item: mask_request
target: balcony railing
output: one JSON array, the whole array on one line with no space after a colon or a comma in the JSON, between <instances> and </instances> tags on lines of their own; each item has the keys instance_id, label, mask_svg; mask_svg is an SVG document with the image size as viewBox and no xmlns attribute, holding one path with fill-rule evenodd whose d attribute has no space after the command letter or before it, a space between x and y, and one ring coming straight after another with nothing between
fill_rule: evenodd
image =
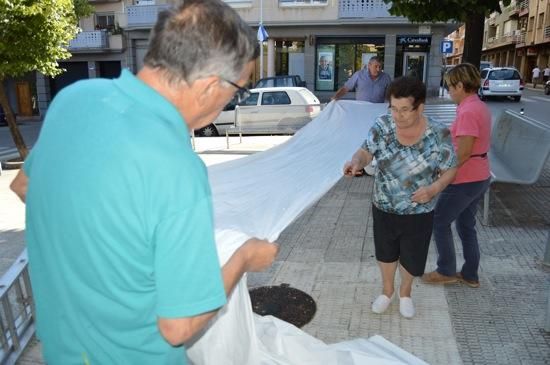
<instances>
[{"instance_id":1,"label":"balcony railing","mask_svg":"<svg viewBox=\"0 0 550 365\"><path fill-rule=\"evenodd\" d=\"M106 30L99 30L95 31L84 31L79 33L75 39L71 40L69 45L69 49L73 50L86 49L104 49L109 48L109 44L107 32Z\"/></svg>"},{"instance_id":2,"label":"balcony railing","mask_svg":"<svg viewBox=\"0 0 550 365\"><path fill-rule=\"evenodd\" d=\"M368 18L389 17L393 16L388 11L391 5L385 3L381 0L339 0L339 18Z\"/></svg>"},{"instance_id":3,"label":"balcony railing","mask_svg":"<svg viewBox=\"0 0 550 365\"><path fill-rule=\"evenodd\" d=\"M506 33L508 34L504 34L501 36L497 36L488 38L486 44L486 48L493 48L498 47L509 44L512 44L516 42L516 37L511 33Z\"/></svg>"},{"instance_id":4,"label":"balcony railing","mask_svg":"<svg viewBox=\"0 0 550 365\"><path fill-rule=\"evenodd\" d=\"M550 26L546 26L544 29L544 39L546 40L550 39Z\"/></svg>"},{"instance_id":5,"label":"balcony railing","mask_svg":"<svg viewBox=\"0 0 550 365\"><path fill-rule=\"evenodd\" d=\"M328 0L279 0L279 6L282 7L303 6L323 6L327 5Z\"/></svg>"},{"instance_id":6,"label":"balcony railing","mask_svg":"<svg viewBox=\"0 0 550 365\"><path fill-rule=\"evenodd\" d=\"M25 249L8 271L4 274L0 280L0 299L1 303L0 312L0 364L14 364L20 356L34 334L35 330L34 325L35 311L28 269L27 251Z\"/></svg>"},{"instance_id":7,"label":"balcony railing","mask_svg":"<svg viewBox=\"0 0 550 365\"><path fill-rule=\"evenodd\" d=\"M529 13L529 0L522 0L522 1L518 3L517 7L519 11L519 16L521 16L525 15Z\"/></svg>"},{"instance_id":8,"label":"balcony railing","mask_svg":"<svg viewBox=\"0 0 550 365\"><path fill-rule=\"evenodd\" d=\"M142 27L146 27L151 28L156 22L159 13L163 11L172 7L172 5L168 4L162 4L158 5L148 5L128 6L126 10L127 16L127 24L128 28Z\"/></svg>"},{"instance_id":9,"label":"balcony railing","mask_svg":"<svg viewBox=\"0 0 550 365\"><path fill-rule=\"evenodd\" d=\"M516 48L521 47L525 45L526 34L526 30L522 30L518 32L513 36L516 43Z\"/></svg>"}]
</instances>

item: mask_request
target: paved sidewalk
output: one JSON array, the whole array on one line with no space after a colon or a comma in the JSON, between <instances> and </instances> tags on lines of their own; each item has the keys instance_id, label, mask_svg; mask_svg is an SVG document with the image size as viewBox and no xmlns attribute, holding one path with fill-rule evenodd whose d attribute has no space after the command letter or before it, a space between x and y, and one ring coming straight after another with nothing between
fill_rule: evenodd
<instances>
[{"instance_id":1,"label":"paved sidewalk","mask_svg":"<svg viewBox=\"0 0 550 365\"><path fill-rule=\"evenodd\" d=\"M304 329L309 333L329 343L379 334L431 364L550 364L550 334L543 331L549 287L549 272L540 263L550 226L550 162L538 183L532 186L496 184L491 205L494 226L484 227L478 223L481 249L481 288L474 289L458 284L444 286L429 286L416 281L412 294L417 308L417 315L409 321L399 315L397 300L386 314L377 315L370 312L371 301L380 293L380 278L374 257L370 208L373 184L373 177L343 178L316 204L308 210L283 232L278 240L282 248L277 260L268 272L249 275L249 287L287 283L312 295L317 304L317 315ZM0 180L0 257L8 263L23 247L23 205L6 190L16 171L5 171ZM230 150L226 149L225 138L196 138L196 147L207 164L217 163L266 149L285 141L288 137L244 137L242 145L237 137L231 137ZM42 364L39 347L35 345L24 355L19 364ZM435 265L436 253L432 243L426 270L432 270Z\"/></svg>"}]
</instances>

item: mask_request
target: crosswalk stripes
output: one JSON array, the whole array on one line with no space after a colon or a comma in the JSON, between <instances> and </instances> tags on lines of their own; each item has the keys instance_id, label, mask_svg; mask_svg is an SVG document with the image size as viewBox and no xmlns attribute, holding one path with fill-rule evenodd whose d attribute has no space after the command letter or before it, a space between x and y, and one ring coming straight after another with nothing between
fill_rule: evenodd
<instances>
[{"instance_id":1,"label":"crosswalk stripes","mask_svg":"<svg viewBox=\"0 0 550 365\"><path fill-rule=\"evenodd\" d=\"M424 113L425 115L434 119L446 125L450 125L454 120L456 116L456 104L427 104L425 106Z\"/></svg>"},{"instance_id":2,"label":"crosswalk stripes","mask_svg":"<svg viewBox=\"0 0 550 365\"><path fill-rule=\"evenodd\" d=\"M542 97L544 96L533 96L529 98L535 99L541 101L550 102L550 96Z\"/></svg>"}]
</instances>

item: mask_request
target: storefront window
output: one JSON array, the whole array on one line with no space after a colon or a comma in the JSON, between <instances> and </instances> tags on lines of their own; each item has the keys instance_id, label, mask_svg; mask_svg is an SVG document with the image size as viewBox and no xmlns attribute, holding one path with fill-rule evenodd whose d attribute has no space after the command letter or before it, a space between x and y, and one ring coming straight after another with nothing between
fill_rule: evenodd
<instances>
[{"instance_id":1,"label":"storefront window","mask_svg":"<svg viewBox=\"0 0 550 365\"><path fill-rule=\"evenodd\" d=\"M292 74L301 73L298 71L293 69L293 61L299 54L303 55L304 51L304 41L280 40L276 40L275 43L276 56L275 61L275 75L288 75ZM303 77L303 70L300 75Z\"/></svg>"},{"instance_id":2,"label":"storefront window","mask_svg":"<svg viewBox=\"0 0 550 365\"><path fill-rule=\"evenodd\" d=\"M343 39L319 39L317 46L315 71L316 69L315 90L320 91L335 91L344 85L345 82L357 71L364 67L372 56L378 56L383 62L384 50L384 37L371 37L367 38Z\"/></svg>"}]
</instances>

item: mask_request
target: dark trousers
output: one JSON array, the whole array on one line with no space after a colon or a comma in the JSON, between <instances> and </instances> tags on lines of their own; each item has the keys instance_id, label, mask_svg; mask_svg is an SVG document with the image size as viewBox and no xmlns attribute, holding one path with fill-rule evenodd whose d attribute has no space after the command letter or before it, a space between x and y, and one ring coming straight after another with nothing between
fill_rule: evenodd
<instances>
[{"instance_id":1,"label":"dark trousers","mask_svg":"<svg viewBox=\"0 0 550 365\"><path fill-rule=\"evenodd\" d=\"M463 277L469 280L478 280L478 272L480 257L480 253L475 226L476 222L475 217L479 201L489 186L490 179L483 181L450 185L441 192L435 209L433 234L438 251L437 272L443 275L452 276L456 275L456 257L451 227L451 223L455 222L457 232L461 240L465 262L461 270Z\"/></svg>"}]
</instances>

